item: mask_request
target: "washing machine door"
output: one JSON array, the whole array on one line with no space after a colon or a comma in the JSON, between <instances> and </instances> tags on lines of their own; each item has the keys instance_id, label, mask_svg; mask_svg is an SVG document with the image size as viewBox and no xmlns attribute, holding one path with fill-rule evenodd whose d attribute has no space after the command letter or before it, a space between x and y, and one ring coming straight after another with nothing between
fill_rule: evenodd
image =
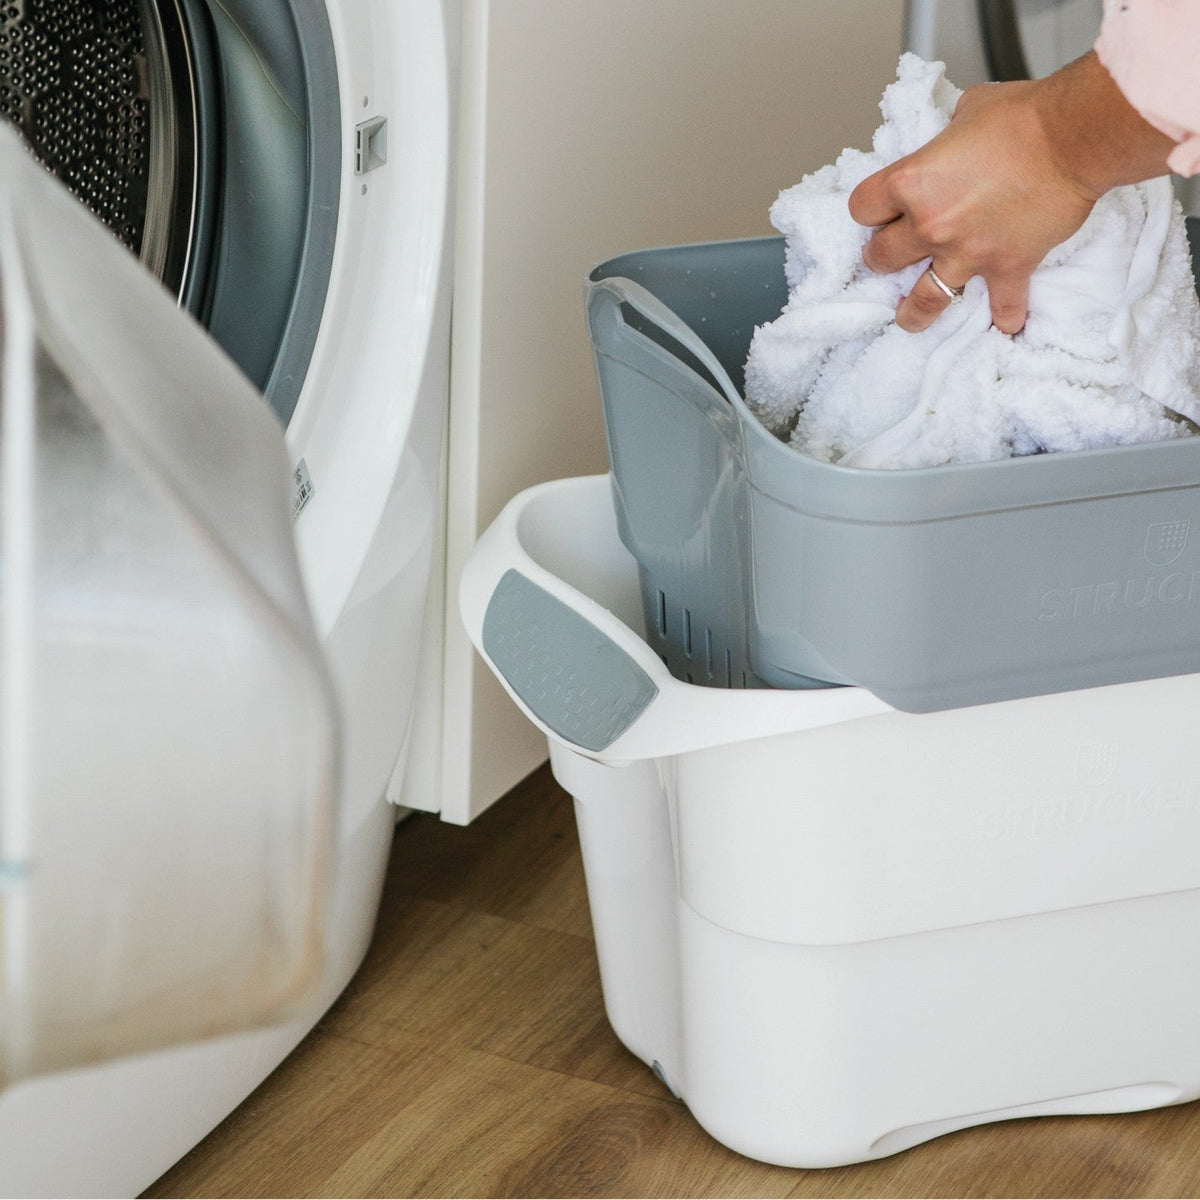
<instances>
[{"instance_id":1,"label":"washing machine door","mask_svg":"<svg viewBox=\"0 0 1200 1200\"><path fill-rule=\"evenodd\" d=\"M291 530L291 477L281 423L243 373L107 229L38 164L12 128L0 122L0 336L2 340L0 447L0 1084L38 1072L237 1028L284 1014L318 976L327 863L332 838L337 737L334 699L306 606Z\"/></svg>"}]
</instances>

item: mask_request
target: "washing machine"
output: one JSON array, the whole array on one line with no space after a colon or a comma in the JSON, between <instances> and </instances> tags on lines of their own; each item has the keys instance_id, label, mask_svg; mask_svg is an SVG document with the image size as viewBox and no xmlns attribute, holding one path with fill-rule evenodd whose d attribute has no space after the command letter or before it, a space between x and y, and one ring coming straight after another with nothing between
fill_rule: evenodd
<instances>
[{"instance_id":1,"label":"washing machine","mask_svg":"<svg viewBox=\"0 0 1200 1200\"><path fill-rule=\"evenodd\" d=\"M1103 0L906 0L905 38L908 48L930 60L946 61L948 77L962 88L990 80L1008 80L1041 77L1088 51L1096 39L1103 14Z\"/></svg>"},{"instance_id":2,"label":"washing machine","mask_svg":"<svg viewBox=\"0 0 1200 1200\"><path fill-rule=\"evenodd\" d=\"M0 1193L7 1195L129 1195L144 1189L237 1105L291 1050L343 988L366 952L397 812L385 793L404 761L435 542L448 385L452 183L460 14L455 0L10 0L0 7L0 116L18 126L36 157L201 325L273 408L294 484L293 533L308 606L341 720L340 802L331 839L324 968L305 1001L283 1023L28 1078L0 1092ZM103 897L79 896L79 904L104 905ZM153 831L146 832L145 854L154 855Z\"/></svg>"}]
</instances>

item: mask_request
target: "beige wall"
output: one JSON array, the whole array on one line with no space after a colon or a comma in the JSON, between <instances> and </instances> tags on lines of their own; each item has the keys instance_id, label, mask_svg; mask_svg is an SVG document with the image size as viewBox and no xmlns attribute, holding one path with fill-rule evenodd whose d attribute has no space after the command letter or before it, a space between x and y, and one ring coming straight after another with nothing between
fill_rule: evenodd
<instances>
[{"instance_id":1,"label":"beige wall","mask_svg":"<svg viewBox=\"0 0 1200 1200\"><path fill-rule=\"evenodd\" d=\"M602 423L582 308L582 279L592 264L639 247L770 233L767 210L779 191L836 156L845 145L865 145L878 121L878 95L893 76L901 39L903 0L469 0L465 4L463 124L451 416L449 594L443 775L444 815L458 821L487 804L545 757L544 743L517 712L465 642L456 618L457 576L468 549L508 497L541 480L607 470Z\"/></svg>"}]
</instances>

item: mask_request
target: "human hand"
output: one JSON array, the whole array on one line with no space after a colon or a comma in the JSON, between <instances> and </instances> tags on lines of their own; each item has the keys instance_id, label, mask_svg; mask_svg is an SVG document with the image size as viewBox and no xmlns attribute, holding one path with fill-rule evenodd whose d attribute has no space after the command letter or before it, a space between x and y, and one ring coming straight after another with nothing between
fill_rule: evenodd
<instances>
[{"instance_id":1,"label":"human hand","mask_svg":"<svg viewBox=\"0 0 1200 1200\"><path fill-rule=\"evenodd\" d=\"M1080 229L1103 190L1073 174L1071 156L1063 154L1042 118L1042 82L985 84L965 92L947 129L923 147L863 181L849 197L850 214L858 224L878 227L864 247L863 260L874 272L891 273L930 257L932 264L897 307L897 324L912 333L928 328L952 302L953 295L939 287L935 276L956 292L974 275L983 276L988 286L993 324L1006 333L1017 333L1026 322L1030 276L1048 252Z\"/></svg>"},{"instance_id":2,"label":"human hand","mask_svg":"<svg viewBox=\"0 0 1200 1200\"><path fill-rule=\"evenodd\" d=\"M1047 253L1079 229L1099 197L1111 188L1164 175L1174 141L1136 112L1093 51L1042 80L974 87L964 94L947 129L923 148L864 181L850 196L850 215L859 223L879 227L867 243L863 258L873 270L890 273L929 257L935 272L951 289L961 288L972 275L982 275L988 284L993 322L1009 334L1025 325L1029 278ZM952 301L927 272L897 308L897 322L910 332L927 328Z\"/></svg>"}]
</instances>

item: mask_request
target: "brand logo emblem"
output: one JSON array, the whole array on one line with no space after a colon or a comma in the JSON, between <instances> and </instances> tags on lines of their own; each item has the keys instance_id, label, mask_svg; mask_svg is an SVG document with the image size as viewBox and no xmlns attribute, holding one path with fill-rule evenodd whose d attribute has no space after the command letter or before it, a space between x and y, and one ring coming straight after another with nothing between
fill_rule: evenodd
<instances>
[{"instance_id":1,"label":"brand logo emblem","mask_svg":"<svg viewBox=\"0 0 1200 1200\"><path fill-rule=\"evenodd\" d=\"M1150 565L1157 567L1167 566L1177 561L1182 555L1187 545L1190 532L1190 519L1151 525L1148 530L1145 546L1145 558Z\"/></svg>"},{"instance_id":2,"label":"brand logo emblem","mask_svg":"<svg viewBox=\"0 0 1200 1200\"><path fill-rule=\"evenodd\" d=\"M1106 783L1111 779L1117 766L1119 743L1114 742L1081 743L1077 756L1077 777L1084 783L1095 785Z\"/></svg>"}]
</instances>

